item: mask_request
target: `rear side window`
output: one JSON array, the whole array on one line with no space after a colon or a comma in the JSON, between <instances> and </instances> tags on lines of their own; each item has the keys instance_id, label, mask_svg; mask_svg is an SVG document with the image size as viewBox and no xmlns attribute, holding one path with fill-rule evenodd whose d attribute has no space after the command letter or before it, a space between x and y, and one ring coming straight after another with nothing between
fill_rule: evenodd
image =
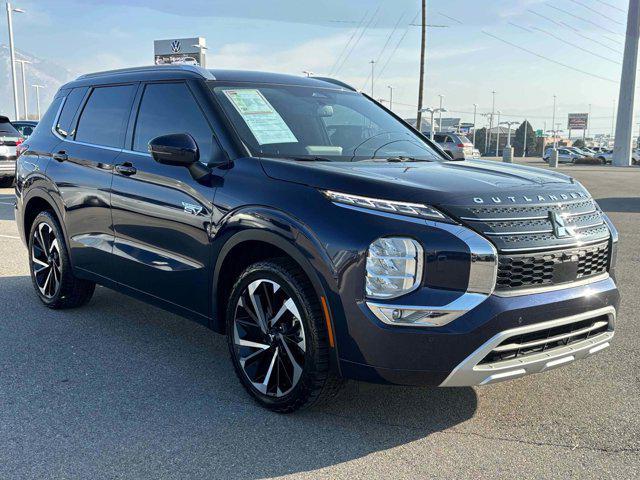
<instances>
[{"instance_id":1,"label":"rear side window","mask_svg":"<svg viewBox=\"0 0 640 480\"><path fill-rule=\"evenodd\" d=\"M189 133L196 141L200 151L200 159L204 163L212 159L218 152L218 148L213 139L212 131L203 114L185 83L164 83L162 84L148 84L145 89L140 106L135 129L133 151L148 152L147 146L149 141L158 136L177 133Z\"/></svg>"},{"instance_id":2,"label":"rear side window","mask_svg":"<svg viewBox=\"0 0 640 480\"><path fill-rule=\"evenodd\" d=\"M67 96L61 113L55 128L56 130L61 136L66 137L70 135L73 136L73 132L70 132L72 122L83 98L86 92L86 88L83 87L79 88L74 88Z\"/></svg>"},{"instance_id":3,"label":"rear side window","mask_svg":"<svg viewBox=\"0 0 640 480\"><path fill-rule=\"evenodd\" d=\"M135 85L125 85L121 86L114 86L94 88L80 116L75 139L77 141L98 145L119 148L123 146L132 99L135 92Z\"/></svg>"},{"instance_id":4,"label":"rear side window","mask_svg":"<svg viewBox=\"0 0 640 480\"><path fill-rule=\"evenodd\" d=\"M36 134L43 130L50 132L53 127L53 123L61 105L64 99L65 98L61 96L56 96L38 123L34 130L32 134Z\"/></svg>"},{"instance_id":5,"label":"rear side window","mask_svg":"<svg viewBox=\"0 0 640 480\"><path fill-rule=\"evenodd\" d=\"M0 136L5 137L19 137L20 133L16 130L6 117L0 117Z\"/></svg>"}]
</instances>

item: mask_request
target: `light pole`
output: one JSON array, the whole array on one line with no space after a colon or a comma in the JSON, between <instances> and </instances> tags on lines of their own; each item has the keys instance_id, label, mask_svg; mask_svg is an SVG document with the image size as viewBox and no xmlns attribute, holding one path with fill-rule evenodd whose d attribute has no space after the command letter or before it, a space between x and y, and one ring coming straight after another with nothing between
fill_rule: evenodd
<instances>
[{"instance_id":1,"label":"light pole","mask_svg":"<svg viewBox=\"0 0 640 480\"><path fill-rule=\"evenodd\" d=\"M373 99L374 91L374 68L376 61L372 59L369 63L371 64L371 96Z\"/></svg>"},{"instance_id":2,"label":"light pole","mask_svg":"<svg viewBox=\"0 0 640 480\"><path fill-rule=\"evenodd\" d=\"M475 149L476 131L476 120L477 110L478 104L475 104L474 102L473 107L474 105L473 124L473 131L472 142Z\"/></svg>"},{"instance_id":3,"label":"light pole","mask_svg":"<svg viewBox=\"0 0 640 480\"><path fill-rule=\"evenodd\" d=\"M302 73L308 78L314 75L314 72L306 70L303 70Z\"/></svg>"},{"instance_id":4,"label":"light pole","mask_svg":"<svg viewBox=\"0 0 640 480\"><path fill-rule=\"evenodd\" d=\"M40 121L41 119L40 98L40 93L39 95L40 88L44 88L44 86L42 85L33 85L31 86L35 88L36 94L37 114L37 120Z\"/></svg>"},{"instance_id":5,"label":"light pole","mask_svg":"<svg viewBox=\"0 0 640 480\"><path fill-rule=\"evenodd\" d=\"M24 60L17 60L15 61L21 64L22 81L23 87L23 93L24 115L24 119L28 121L28 105L27 96L26 79L25 64L30 64L31 62Z\"/></svg>"},{"instance_id":6,"label":"light pole","mask_svg":"<svg viewBox=\"0 0 640 480\"><path fill-rule=\"evenodd\" d=\"M444 95L440 94L439 95L439 120L438 131L441 132L442 130L442 112L444 111L443 108L443 101Z\"/></svg>"},{"instance_id":7,"label":"light pole","mask_svg":"<svg viewBox=\"0 0 640 480\"><path fill-rule=\"evenodd\" d=\"M388 85L389 93L389 109L392 110L392 109L393 103L392 105L393 97L393 89L394 87L390 85Z\"/></svg>"},{"instance_id":8,"label":"light pole","mask_svg":"<svg viewBox=\"0 0 640 480\"><path fill-rule=\"evenodd\" d=\"M508 121L506 122L502 122L502 125L506 125L508 129L508 135L507 142L506 146L507 148L511 146L510 142L511 134L511 127L512 125L516 125L520 122L514 121Z\"/></svg>"},{"instance_id":9,"label":"light pole","mask_svg":"<svg viewBox=\"0 0 640 480\"><path fill-rule=\"evenodd\" d=\"M431 124L430 131L430 140L433 141L434 139L434 114L436 113L440 113L444 110L446 113L446 109L440 108L435 108L427 107L421 109L421 113L429 113L430 115L430 120Z\"/></svg>"},{"instance_id":10,"label":"light pole","mask_svg":"<svg viewBox=\"0 0 640 480\"><path fill-rule=\"evenodd\" d=\"M10 58L12 78L15 120L19 120L18 94L17 87L17 78L15 64L16 59L15 56L15 51L13 35L12 14L13 12L18 13L24 13L25 11L19 8L13 8L9 2L6 5L8 29L10 53Z\"/></svg>"},{"instance_id":11,"label":"light pole","mask_svg":"<svg viewBox=\"0 0 640 480\"><path fill-rule=\"evenodd\" d=\"M497 112L497 129L496 148L496 155L494 156L498 157L499 155L499 148L500 128L500 115L501 113L499 109Z\"/></svg>"},{"instance_id":12,"label":"light pole","mask_svg":"<svg viewBox=\"0 0 640 480\"><path fill-rule=\"evenodd\" d=\"M592 105L590 104L587 106L589 107L588 111L587 124L587 137L590 138L591 138L590 133L591 121L591 117Z\"/></svg>"},{"instance_id":13,"label":"light pole","mask_svg":"<svg viewBox=\"0 0 640 480\"><path fill-rule=\"evenodd\" d=\"M553 103L552 122L552 129L555 125L556 105L556 102L557 98L555 94L553 96ZM554 136L554 142L553 147L555 150L556 146L555 135Z\"/></svg>"}]
</instances>

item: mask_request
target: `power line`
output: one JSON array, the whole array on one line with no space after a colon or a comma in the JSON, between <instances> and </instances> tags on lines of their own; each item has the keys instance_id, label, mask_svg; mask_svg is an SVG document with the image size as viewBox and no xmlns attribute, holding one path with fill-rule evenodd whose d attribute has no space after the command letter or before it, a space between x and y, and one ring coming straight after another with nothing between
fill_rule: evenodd
<instances>
[{"instance_id":1,"label":"power line","mask_svg":"<svg viewBox=\"0 0 640 480\"><path fill-rule=\"evenodd\" d=\"M455 18L447 15L439 11L438 10L437 14L442 16L457 23L462 25L464 23L458 19Z\"/></svg>"},{"instance_id":2,"label":"power line","mask_svg":"<svg viewBox=\"0 0 640 480\"><path fill-rule=\"evenodd\" d=\"M380 60L391 40L404 16L405 16L406 12L400 16L386 40L380 52L375 60L375 63L379 63ZM367 83L371 77L372 73L370 72L365 80L361 89L362 90Z\"/></svg>"},{"instance_id":3,"label":"power line","mask_svg":"<svg viewBox=\"0 0 640 480\"><path fill-rule=\"evenodd\" d=\"M586 9L594 13L619 25L624 25L623 23L598 11L587 5L578 0L568 0L576 4L581 6Z\"/></svg>"},{"instance_id":4,"label":"power line","mask_svg":"<svg viewBox=\"0 0 640 480\"><path fill-rule=\"evenodd\" d=\"M594 0L601 4L605 5L609 7L619 11L623 13L627 13L626 12L625 10L618 7L602 0Z\"/></svg>"},{"instance_id":5,"label":"power line","mask_svg":"<svg viewBox=\"0 0 640 480\"><path fill-rule=\"evenodd\" d=\"M526 48L499 37L484 30L482 30L482 33L495 39L511 46L519 49L537 57L548 61L555 64L584 74L598 79L617 84L618 82L612 79L608 78L571 66L550 58Z\"/></svg>"},{"instance_id":6,"label":"power line","mask_svg":"<svg viewBox=\"0 0 640 480\"><path fill-rule=\"evenodd\" d=\"M607 32L618 35L623 35L618 32L614 31L602 26L599 24L583 17L581 17L561 8L555 6L548 3L544 4L550 8L554 9L572 17L595 26Z\"/></svg>"},{"instance_id":7,"label":"power line","mask_svg":"<svg viewBox=\"0 0 640 480\"><path fill-rule=\"evenodd\" d=\"M339 55L337 56L335 61L329 73L330 77L332 75L339 62L343 55L346 51L358 31L361 27L369 13L368 10L363 16L359 23L352 33Z\"/></svg>"},{"instance_id":8,"label":"power line","mask_svg":"<svg viewBox=\"0 0 640 480\"><path fill-rule=\"evenodd\" d=\"M344 66L351 55L361 40L365 33L371 25L373 21L377 16L381 8L381 4L379 4L376 9L372 16L361 31L360 34L347 53L340 65L334 73L336 76Z\"/></svg>"},{"instance_id":9,"label":"power line","mask_svg":"<svg viewBox=\"0 0 640 480\"><path fill-rule=\"evenodd\" d=\"M383 74L391 60L394 56L396 52L410 30L410 26L407 26L402 36L400 37L393 50L387 59L383 67L377 75L378 79ZM412 23L415 22L417 18L420 13L419 9L413 18Z\"/></svg>"},{"instance_id":10,"label":"power line","mask_svg":"<svg viewBox=\"0 0 640 480\"><path fill-rule=\"evenodd\" d=\"M551 32L541 29L537 27L531 27L535 30L545 34L563 42L575 48L599 58L617 65L621 65L620 62L604 56L582 47L578 45L568 41L559 36L558 36Z\"/></svg>"}]
</instances>

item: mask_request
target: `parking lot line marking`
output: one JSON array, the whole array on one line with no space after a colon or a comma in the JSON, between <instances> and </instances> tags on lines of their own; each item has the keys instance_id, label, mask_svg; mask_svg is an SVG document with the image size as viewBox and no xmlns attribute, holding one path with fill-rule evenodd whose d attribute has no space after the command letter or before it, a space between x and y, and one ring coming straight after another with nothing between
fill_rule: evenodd
<instances>
[{"instance_id":1,"label":"parking lot line marking","mask_svg":"<svg viewBox=\"0 0 640 480\"><path fill-rule=\"evenodd\" d=\"M0 238L4 238L15 239L20 240L20 237L16 236L4 235L0 234Z\"/></svg>"}]
</instances>

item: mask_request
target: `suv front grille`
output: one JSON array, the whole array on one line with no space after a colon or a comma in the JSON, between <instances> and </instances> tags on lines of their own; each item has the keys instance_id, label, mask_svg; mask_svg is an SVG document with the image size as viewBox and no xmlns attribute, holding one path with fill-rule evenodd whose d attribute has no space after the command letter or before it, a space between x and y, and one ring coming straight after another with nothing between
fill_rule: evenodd
<instances>
[{"instance_id":1,"label":"suv front grille","mask_svg":"<svg viewBox=\"0 0 640 480\"><path fill-rule=\"evenodd\" d=\"M496 289L499 291L562 284L598 275L607 272L609 257L609 248L608 242L592 246L555 251L516 255L500 255L499 260Z\"/></svg>"},{"instance_id":2,"label":"suv front grille","mask_svg":"<svg viewBox=\"0 0 640 480\"><path fill-rule=\"evenodd\" d=\"M527 356L549 351L592 338L609 330L609 320L607 315L601 315L593 318L549 328L507 338L492 350L478 365L489 364L517 359L522 361Z\"/></svg>"}]
</instances>

